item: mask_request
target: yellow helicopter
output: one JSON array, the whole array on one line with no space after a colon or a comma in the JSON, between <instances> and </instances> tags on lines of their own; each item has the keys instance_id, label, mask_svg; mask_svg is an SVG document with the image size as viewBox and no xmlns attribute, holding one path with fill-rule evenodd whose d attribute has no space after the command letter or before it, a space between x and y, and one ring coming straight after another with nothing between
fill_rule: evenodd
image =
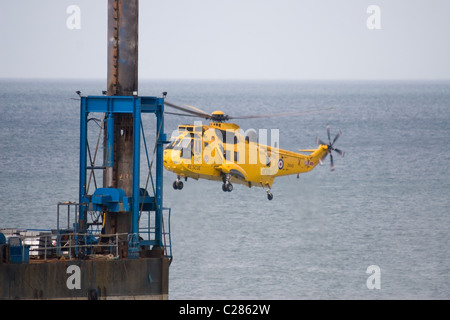
<instances>
[{"instance_id":1,"label":"yellow helicopter","mask_svg":"<svg viewBox=\"0 0 450 320\"><path fill-rule=\"evenodd\" d=\"M300 173L310 172L330 154L331 169L334 170L332 150L344 157L344 152L334 147L334 144L341 134L340 130L331 142L330 128L327 124L328 144L317 138L318 149L298 150L308 154L298 153L278 148L278 142L272 135L276 136L277 131L271 133L272 144L259 143L255 130L244 132L237 124L226 122L230 120L300 115L307 113L328 111L333 108L321 110L280 113L276 114L232 117L221 111L215 111L210 114L188 104L183 107L166 101L164 104L185 113L164 112L169 114L198 117L210 120L210 124L197 123L185 125L179 125L178 129L174 131L168 146L164 149L163 164L166 169L175 173L177 177L173 184L174 190L181 190L183 186L182 178L203 179L222 181L222 190L230 193L233 189L233 183L242 184L250 187L257 186L266 189L268 199L272 201L271 187L276 177L296 174L298 179Z\"/></svg>"}]
</instances>

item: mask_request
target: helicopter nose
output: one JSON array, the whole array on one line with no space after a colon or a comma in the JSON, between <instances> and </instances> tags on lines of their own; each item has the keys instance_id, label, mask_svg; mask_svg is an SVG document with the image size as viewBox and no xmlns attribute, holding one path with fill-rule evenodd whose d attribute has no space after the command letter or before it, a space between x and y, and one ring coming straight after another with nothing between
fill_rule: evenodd
<instances>
[{"instance_id":1,"label":"helicopter nose","mask_svg":"<svg viewBox=\"0 0 450 320\"><path fill-rule=\"evenodd\" d=\"M168 169L175 168L176 166L176 165L173 158L173 150L169 149L171 150L164 150L163 157L163 165Z\"/></svg>"},{"instance_id":2,"label":"helicopter nose","mask_svg":"<svg viewBox=\"0 0 450 320\"><path fill-rule=\"evenodd\" d=\"M173 164L171 158L170 154L171 154L170 150L164 150L163 155L163 163L165 168L166 166L166 168L172 165Z\"/></svg>"}]
</instances>

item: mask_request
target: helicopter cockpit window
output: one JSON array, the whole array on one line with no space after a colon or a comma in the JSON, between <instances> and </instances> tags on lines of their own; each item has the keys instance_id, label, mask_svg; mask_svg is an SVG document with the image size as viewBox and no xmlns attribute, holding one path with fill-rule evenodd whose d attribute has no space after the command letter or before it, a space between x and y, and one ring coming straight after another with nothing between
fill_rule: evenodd
<instances>
[{"instance_id":1,"label":"helicopter cockpit window","mask_svg":"<svg viewBox=\"0 0 450 320\"><path fill-rule=\"evenodd\" d=\"M192 148L193 140L191 136L192 135L186 135L181 142L177 149L181 149L181 155L180 153L181 158L190 159L192 155Z\"/></svg>"},{"instance_id":2,"label":"helicopter cockpit window","mask_svg":"<svg viewBox=\"0 0 450 320\"><path fill-rule=\"evenodd\" d=\"M191 141L191 138L189 136L185 136L182 141L180 145L180 148L188 148Z\"/></svg>"},{"instance_id":3,"label":"helicopter cockpit window","mask_svg":"<svg viewBox=\"0 0 450 320\"><path fill-rule=\"evenodd\" d=\"M166 148L167 149L174 149L179 143L181 139L180 138L172 137L169 144Z\"/></svg>"}]
</instances>

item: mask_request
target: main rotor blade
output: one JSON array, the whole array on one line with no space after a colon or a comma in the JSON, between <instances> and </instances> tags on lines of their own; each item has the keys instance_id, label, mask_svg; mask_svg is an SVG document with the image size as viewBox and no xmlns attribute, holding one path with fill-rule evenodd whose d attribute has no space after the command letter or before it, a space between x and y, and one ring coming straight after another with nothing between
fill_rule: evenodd
<instances>
[{"instance_id":1,"label":"main rotor blade","mask_svg":"<svg viewBox=\"0 0 450 320\"><path fill-rule=\"evenodd\" d=\"M331 153L330 154L331 168L332 172L334 170L334 166L333 157Z\"/></svg>"},{"instance_id":2,"label":"main rotor blade","mask_svg":"<svg viewBox=\"0 0 450 320\"><path fill-rule=\"evenodd\" d=\"M316 143L319 145L328 145L320 139L318 138L316 138Z\"/></svg>"},{"instance_id":3,"label":"main rotor blade","mask_svg":"<svg viewBox=\"0 0 450 320\"><path fill-rule=\"evenodd\" d=\"M340 154L342 156L344 156L345 152L339 149L335 148L333 148L333 150Z\"/></svg>"},{"instance_id":4,"label":"main rotor blade","mask_svg":"<svg viewBox=\"0 0 450 320\"><path fill-rule=\"evenodd\" d=\"M206 115L210 115L210 114L196 107L189 105L185 104L185 106L190 108L197 112L202 113Z\"/></svg>"},{"instance_id":5,"label":"main rotor blade","mask_svg":"<svg viewBox=\"0 0 450 320\"><path fill-rule=\"evenodd\" d=\"M191 114L187 114L172 112L164 111L164 114L174 115L181 116L185 116L198 118L199 116Z\"/></svg>"},{"instance_id":6,"label":"main rotor blade","mask_svg":"<svg viewBox=\"0 0 450 320\"><path fill-rule=\"evenodd\" d=\"M326 109L312 110L308 110L300 111L288 112L269 114L254 115L238 116L229 116L228 119L243 119L264 118L281 117L288 116L292 116L309 114L313 114L320 113L332 110L334 108L332 107Z\"/></svg>"},{"instance_id":7,"label":"main rotor blade","mask_svg":"<svg viewBox=\"0 0 450 320\"><path fill-rule=\"evenodd\" d=\"M329 142L330 146L331 144L330 129L330 127L328 124L326 128Z\"/></svg>"},{"instance_id":8,"label":"main rotor blade","mask_svg":"<svg viewBox=\"0 0 450 320\"><path fill-rule=\"evenodd\" d=\"M167 101L165 101L164 104L168 106L184 112L189 113L202 118L208 119L212 119L212 116L206 113L202 112L195 111L188 108L182 107L174 104Z\"/></svg>"},{"instance_id":9,"label":"main rotor blade","mask_svg":"<svg viewBox=\"0 0 450 320\"><path fill-rule=\"evenodd\" d=\"M332 143L332 146L336 141L341 135L342 133L339 129L339 131L336 135Z\"/></svg>"}]
</instances>

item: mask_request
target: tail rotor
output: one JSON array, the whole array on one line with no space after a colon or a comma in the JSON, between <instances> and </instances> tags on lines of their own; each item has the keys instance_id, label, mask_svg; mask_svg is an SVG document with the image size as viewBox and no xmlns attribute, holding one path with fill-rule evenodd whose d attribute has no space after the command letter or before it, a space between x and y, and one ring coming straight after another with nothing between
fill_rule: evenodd
<instances>
[{"instance_id":1,"label":"tail rotor","mask_svg":"<svg viewBox=\"0 0 450 320\"><path fill-rule=\"evenodd\" d=\"M328 147L327 152L323 158L320 160L323 162L325 158L329 155L330 155L330 159L331 171L335 170L334 169L334 163L333 158L332 151L334 151L341 155L343 157L345 153L345 152L339 149L334 147L335 143L342 134L343 133L339 130L335 137L334 137L333 141L331 141L330 128L329 124L328 126L327 124L327 129L328 143L323 142L323 141L318 138L316 140L317 144L321 145L325 145Z\"/></svg>"}]
</instances>

